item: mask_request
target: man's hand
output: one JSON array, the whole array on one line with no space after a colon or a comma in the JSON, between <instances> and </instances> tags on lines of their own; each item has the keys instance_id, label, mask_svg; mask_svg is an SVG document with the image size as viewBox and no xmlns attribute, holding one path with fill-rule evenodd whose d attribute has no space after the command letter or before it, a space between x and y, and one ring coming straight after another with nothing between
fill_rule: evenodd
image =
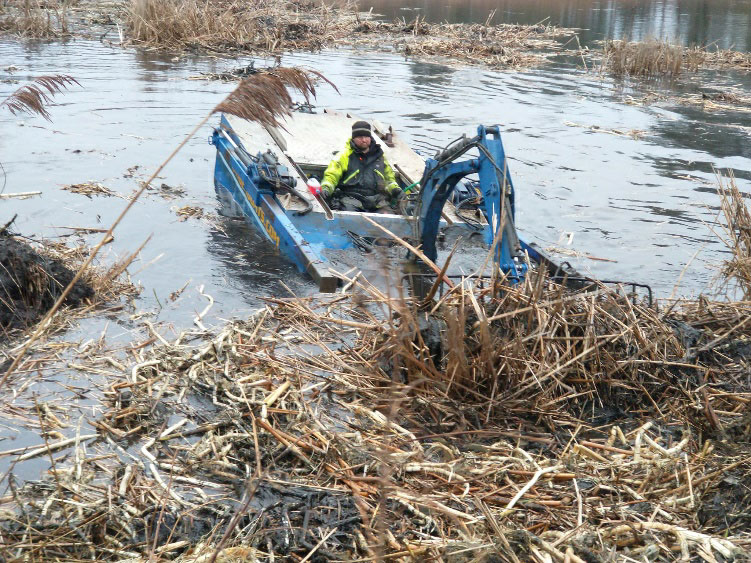
<instances>
[{"instance_id":1,"label":"man's hand","mask_svg":"<svg viewBox=\"0 0 751 563\"><path fill-rule=\"evenodd\" d=\"M396 189L391 192L391 195L394 200L397 204L404 200L406 198L407 194L403 191L400 189Z\"/></svg>"}]
</instances>

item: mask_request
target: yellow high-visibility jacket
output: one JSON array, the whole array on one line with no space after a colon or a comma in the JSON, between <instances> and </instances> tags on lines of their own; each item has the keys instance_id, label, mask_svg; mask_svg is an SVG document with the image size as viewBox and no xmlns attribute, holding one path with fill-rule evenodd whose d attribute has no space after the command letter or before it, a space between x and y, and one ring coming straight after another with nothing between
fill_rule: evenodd
<instances>
[{"instance_id":1,"label":"yellow high-visibility jacket","mask_svg":"<svg viewBox=\"0 0 751 563\"><path fill-rule=\"evenodd\" d=\"M380 145L372 141L369 151L364 154L358 151L349 138L343 152L329 164L325 171L321 184L322 190L327 196L331 196L337 188L342 191L344 195L372 196L378 194L394 195L394 190L401 190L396 181L394 172L387 160Z\"/></svg>"}]
</instances>

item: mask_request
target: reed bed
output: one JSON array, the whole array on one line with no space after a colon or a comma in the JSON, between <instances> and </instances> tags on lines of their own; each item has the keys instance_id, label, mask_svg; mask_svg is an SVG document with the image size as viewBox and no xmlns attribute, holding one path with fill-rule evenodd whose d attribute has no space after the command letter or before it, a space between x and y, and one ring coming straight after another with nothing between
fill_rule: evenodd
<instances>
[{"instance_id":1,"label":"reed bed","mask_svg":"<svg viewBox=\"0 0 751 563\"><path fill-rule=\"evenodd\" d=\"M93 429L31 448L0 452L19 460L44 454L54 466L43 480L13 487L0 499L6 517L0 523L7 553L18 559L140 560L147 557L188 561L377 561L600 561L739 560L749 554L751 442L749 356L741 347L751 333L749 303L685 303L666 316L607 290L574 294L540 276L516 288L487 288L467 281L429 303L384 293L358 277L347 277L352 292L327 297L274 299L248 320L232 324L191 344L184 334L149 351L135 350L131 364L110 369L100 414L91 420Z\"/></svg>"},{"instance_id":2,"label":"reed bed","mask_svg":"<svg viewBox=\"0 0 751 563\"><path fill-rule=\"evenodd\" d=\"M349 24L355 23L356 17L352 5L346 4L338 8L321 3L309 2L273 2L269 0L255 0L251 2L229 1L206 2L194 0L132 0L127 11L128 38L131 42L142 45L172 49L194 49L214 51L227 51L273 52L285 50L319 49Z\"/></svg>"},{"instance_id":3,"label":"reed bed","mask_svg":"<svg viewBox=\"0 0 751 563\"><path fill-rule=\"evenodd\" d=\"M192 48L215 50L232 50L273 52L300 49L316 49L336 45L366 44L380 49L392 48L409 55L447 57L463 61L502 67L520 67L538 63L544 59L543 50L548 54L561 51L561 45L554 39L573 32L550 26L430 24L418 18L411 22L404 20L387 23L372 21L359 14L354 3L339 5L287 3L274 3L258 0L252 3L224 2L203 3L190 0L159 2L152 0L133 0L129 13L129 35L134 43L177 49Z\"/></svg>"},{"instance_id":4,"label":"reed bed","mask_svg":"<svg viewBox=\"0 0 751 563\"><path fill-rule=\"evenodd\" d=\"M54 0L42 2L38 0L11 0L0 6L0 33L6 33L24 37L49 39L69 35L69 16L68 11L70 2Z\"/></svg>"},{"instance_id":5,"label":"reed bed","mask_svg":"<svg viewBox=\"0 0 751 563\"><path fill-rule=\"evenodd\" d=\"M604 43L602 67L618 76L642 76L646 77L663 76L675 77L685 72L696 72L706 59L704 50L697 48L687 48L670 43L666 40L649 39L641 42L630 42L623 40L609 40Z\"/></svg>"},{"instance_id":6,"label":"reed bed","mask_svg":"<svg viewBox=\"0 0 751 563\"><path fill-rule=\"evenodd\" d=\"M601 67L616 76L669 77L676 77L686 72L695 72L702 68L751 70L751 54L731 50L711 49L698 46L685 47L668 41L651 38L640 42L631 42L624 40L608 40L603 43Z\"/></svg>"},{"instance_id":7,"label":"reed bed","mask_svg":"<svg viewBox=\"0 0 751 563\"><path fill-rule=\"evenodd\" d=\"M718 183L721 195L721 210L724 221L721 225L724 232L723 241L731 253L731 258L725 261L721 273L726 286L730 287L731 291L737 290L745 301L751 300L751 211L747 203L748 195L741 192L736 183L731 171L727 178L718 178Z\"/></svg>"}]
</instances>

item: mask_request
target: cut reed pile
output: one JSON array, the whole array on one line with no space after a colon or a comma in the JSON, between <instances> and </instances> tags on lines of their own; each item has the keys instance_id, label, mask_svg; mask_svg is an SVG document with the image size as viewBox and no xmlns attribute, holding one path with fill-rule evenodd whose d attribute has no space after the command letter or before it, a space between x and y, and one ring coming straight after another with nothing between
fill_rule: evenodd
<instances>
[{"instance_id":1,"label":"cut reed pile","mask_svg":"<svg viewBox=\"0 0 751 563\"><path fill-rule=\"evenodd\" d=\"M49 447L74 451L58 457L48 478L11 489L2 499L5 515L1 529L7 552L17 559L81 558L131 560L152 556L188 561L232 560L263 561L389 560L510 561L689 560L728 561L748 554L751 497L747 487L751 466L749 353L740 347L751 328L736 321L751 316L751 304L698 303L666 318L607 291L572 295L542 277L496 292L466 283L455 287L425 311L410 299L389 297L363 281L355 281L355 293L306 299L273 299L248 321L230 325L205 344L166 343L111 378L95 431ZM7 455L48 455L46 446L32 452L13 451Z\"/></svg>"},{"instance_id":2,"label":"cut reed pile","mask_svg":"<svg viewBox=\"0 0 751 563\"><path fill-rule=\"evenodd\" d=\"M563 52L564 48L557 39L576 34L573 30L546 25L489 24L492 14L484 24L432 24L418 18L411 22L403 20L390 23L367 21L360 22L352 38L357 43L380 44L386 38L400 51L407 55L436 57L458 60L464 62L502 68L521 68L540 64L550 56Z\"/></svg>"},{"instance_id":3,"label":"cut reed pile","mask_svg":"<svg viewBox=\"0 0 751 563\"><path fill-rule=\"evenodd\" d=\"M262 0L251 2L197 2L193 0L156 1L152 0L133 0L129 13L129 32L132 42L175 49L192 48L224 51L231 50L274 52L283 50L314 49L335 45L364 44L378 48L394 48L409 55L448 57L464 61L502 67L522 67L544 60L543 49L548 55L562 50L556 38L573 32L549 26L430 24L418 18L411 22L404 20L386 23L361 18L352 2L337 6L313 3L305 4L294 2L273 3Z\"/></svg>"},{"instance_id":4,"label":"cut reed pile","mask_svg":"<svg viewBox=\"0 0 751 563\"><path fill-rule=\"evenodd\" d=\"M712 50L698 46L687 47L652 38L639 42L629 42L625 40L611 40L605 41L602 52L601 67L618 76L634 76L655 77L662 76L675 77L685 72L695 72L701 68L714 68L751 70L751 54L728 50L716 49Z\"/></svg>"},{"instance_id":5,"label":"cut reed pile","mask_svg":"<svg viewBox=\"0 0 751 563\"><path fill-rule=\"evenodd\" d=\"M29 326L53 304L65 286L73 278L73 273L58 260L42 256L30 246L21 240L4 233L0 235L0 291L2 295L0 302L0 330L6 333L11 329ZM83 300L93 297L93 290L86 283L78 283L69 297L66 304L74 306L80 305Z\"/></svg>"},{"instance_id":6,"label":"cut reed pile","mask_svg":"<svg viewBox=\"0 0 751 563\"><path fill-rule=\"evenodd\" d=\"M747 52L741 52L728 49L705 49L705 64L718 68L733 68L743 70L751 70L751 53Z\"/></svg>"}]
</instances>

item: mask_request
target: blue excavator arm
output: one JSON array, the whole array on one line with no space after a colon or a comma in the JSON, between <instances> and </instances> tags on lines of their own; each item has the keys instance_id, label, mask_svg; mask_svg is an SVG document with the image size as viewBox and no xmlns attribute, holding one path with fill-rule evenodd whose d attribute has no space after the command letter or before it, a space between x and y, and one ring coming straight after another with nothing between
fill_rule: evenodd
<instances>
[{"instance_id":1,"label":"blue excavator arm","mask_svg":"<svg viewBox=\"0 0 751 563\"><path fill-rule=\"evenodd\" d=\"M512 283L520 280L524 277L527 267L525 262L521 260L521 245L514 224L514 190L501 138L499 126L481 126L477 129L477 136L470 139L463 137L427 161L421 182L419 213L419 236L424 254L434 262L437 257L436 240L439 229L443 207L458 183L467 176L475 174L479 177L479 187L482 197L482 210L486 219L485 240L492 250L494 263ZM477 149L478 157L458 160L471 149Z\"/></svg>"}]
</instances>

